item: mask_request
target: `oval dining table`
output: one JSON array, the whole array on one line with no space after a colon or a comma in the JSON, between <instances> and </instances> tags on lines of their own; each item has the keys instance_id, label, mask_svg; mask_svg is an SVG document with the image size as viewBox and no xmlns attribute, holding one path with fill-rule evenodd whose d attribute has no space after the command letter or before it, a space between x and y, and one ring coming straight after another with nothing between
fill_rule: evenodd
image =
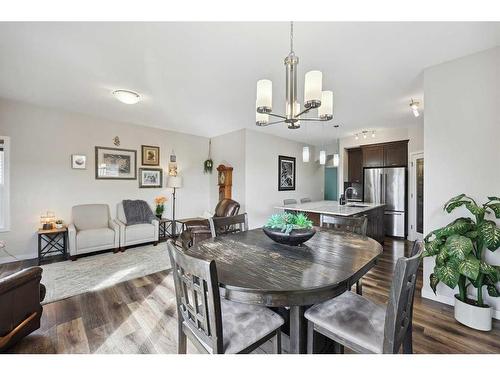
<instances>
[{"instance_id":1,"label":"oval dining table","mask_svg":"<svg viewBox=\"0 0 500 375\"><path fill-rule=\"evenodd\" d=\"M215 259L222 297L232 301L274 307L290 307L290 353L305 353L307 341L307 323L303 313L309 306L335 297L343 293L373 267L382 251L382 246L376 241L368 237L346 232L341 232L320 228L315 228L317 232L310 240L299 246L290 246L277 243L266 236L262 228L216 237L200 242L189 249L185 253L206 259Z\"/></svg>"}]
</instances>

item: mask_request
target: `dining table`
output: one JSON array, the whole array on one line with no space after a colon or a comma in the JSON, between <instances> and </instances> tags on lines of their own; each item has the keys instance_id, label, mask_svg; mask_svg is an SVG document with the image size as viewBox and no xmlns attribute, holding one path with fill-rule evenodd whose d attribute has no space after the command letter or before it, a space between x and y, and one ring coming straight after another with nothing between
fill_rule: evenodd
<instances>
[{"instance_id":1,"label":"dining table","mask_svg":"<svg viewBox=\"0 0 500 375\"><path fill-rule=\"evenodd\" d=\"M367 236L315 227L316 233L311 239L299 246L291 246L278 243L267 237L261 228L211 238L201 242L186 250L187 254L209 260L215 260L222 297L235 302L290 309L290 353L305 353L307 341L307 322L304 316L306 309L313 305L335 297L345 292L374 266L382 252L382 245Z\"/></svg>"}]
</instances>

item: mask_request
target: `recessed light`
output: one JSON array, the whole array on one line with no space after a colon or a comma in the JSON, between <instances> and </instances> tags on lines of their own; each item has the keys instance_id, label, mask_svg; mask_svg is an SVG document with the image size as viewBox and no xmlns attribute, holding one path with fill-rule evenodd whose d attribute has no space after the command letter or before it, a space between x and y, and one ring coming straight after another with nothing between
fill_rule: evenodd
<instances>
[{"instance_id":1,"label":"recessed light","mask_svg":"<svg viewBox=\"0 0 500 375\"><path fill-rule=\"evenodd\" d=\"M140 95L137 93L133 91L127 90L116 90L111 94L118 100L123 103L128 104L134 104L138 103L141 99Z\"/></svg>"}]
</instances>

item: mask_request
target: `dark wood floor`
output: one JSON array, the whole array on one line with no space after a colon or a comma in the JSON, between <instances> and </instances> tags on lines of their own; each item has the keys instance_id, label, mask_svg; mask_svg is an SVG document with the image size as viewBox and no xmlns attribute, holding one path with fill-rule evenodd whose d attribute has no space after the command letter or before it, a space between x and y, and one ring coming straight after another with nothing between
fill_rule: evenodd
<instances>
[{"instance_id":1,"label":"dark wood floor","mask_svg":"<svg viewBox=\"0 0 500 375\"><path fill-rule=\"evenodd\" d=\"M41 328L11 349L10 353L176 353L176 331L175 304L173 282L167 270L155 274L121 283L101 291L87 293L45 305ZM454 320L452 307L421 298L420 291L422 284L422 270L420 270L414 306L414 353L500 353L500 322L494 320L494 331L485 333L469 329ZM364 295L377 302L386 303L396 259L409 253L409 242L387 239L384 246L384 252L378 265L365 276L363 288ZM9 273L21 267L28 266L28 262L0 266L0 275ZM187 352L197 352L190 344ZM265 347L256 352L266 352Z\"/></svg>"}]
</instances>

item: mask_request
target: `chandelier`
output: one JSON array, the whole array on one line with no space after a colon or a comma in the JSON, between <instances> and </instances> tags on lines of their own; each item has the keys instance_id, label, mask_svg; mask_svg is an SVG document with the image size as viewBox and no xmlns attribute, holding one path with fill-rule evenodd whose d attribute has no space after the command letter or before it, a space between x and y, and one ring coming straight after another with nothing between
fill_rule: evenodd
<instances>
[{"instance_id":1,"label":"chandelier","mask_svg":"<svg viewBox=\"0 0 500 375\"><path fill-rule=\"evenodd\" d=\"M287 124L289 129L299 129L301 121L328 121L333 119L333 91L322 91L322 73L316 70L310 71L305 74L304 90L304 108L301 112L299 101L297 99L297 67L299 60L293 50L293 22L290 23L290 52L284 61L286 69L286 91L285 115L277 114L272 112L272 81L267 79L262 79L257 82L256 119L256 126L266 126L283 122ZM301 117L316 107L318 110L318 118L313 118ZM269 122L270 116L280 119L273 122Z\"/></svg>"}]
</instances>

